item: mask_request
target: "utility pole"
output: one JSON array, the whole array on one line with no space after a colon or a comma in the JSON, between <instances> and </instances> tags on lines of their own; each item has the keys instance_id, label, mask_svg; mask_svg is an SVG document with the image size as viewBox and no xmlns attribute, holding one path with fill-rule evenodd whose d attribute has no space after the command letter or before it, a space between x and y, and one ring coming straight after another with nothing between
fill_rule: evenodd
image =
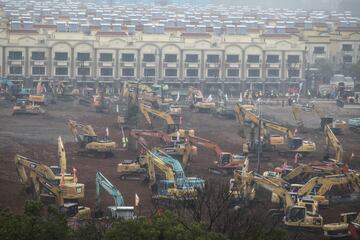
<instances>
[{"instance_id":1,"label":"utility pole","mask_svg":"<svg viewBox=\"0 0 360 240\"><path fill-rule=\"evenodd\" d=\"M258 109L259 107L258 115L259 119L258 130L258 140L257 157L257 173L260 173L260 160L262 152L261 130L262 122L262 116L261 108L262 104L260 97L258 100Z\"/></svg>"}]
</instances>

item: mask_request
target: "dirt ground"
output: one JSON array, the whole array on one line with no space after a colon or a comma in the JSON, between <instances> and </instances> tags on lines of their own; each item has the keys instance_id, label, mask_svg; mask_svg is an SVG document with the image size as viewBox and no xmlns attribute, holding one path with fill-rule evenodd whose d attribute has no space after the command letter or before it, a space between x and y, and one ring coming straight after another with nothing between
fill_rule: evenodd
<instances>
[{"instance_id":1,"label":"dirt ground","mask_svg":"<svg viewBox=\"0 0 360 240\"><path fill-rule=\"evenodd\" d=\"M139 195L141 202L140 215L148 215L152 211L151 192L147 186L140 182L134 181L121 181L116 172L116 166L122 160L135 158L137 152L117 150L114 157L105 159L80 156L77 153L78 147L66 125L66 120L71 119L83 121L92 125L100 136L104 136L106 126L110 131L110 137L121 145L121 131L116 127L114 114L99 114L89 107L80 105L76 102L63 102L45 107L48 112L45 116L29 116L23 115L11 116L12 103L0 99L0 193L0 207L9 207L15 210L22 209L25 200L30 198L24 192L18 178L14 163L14 155L18 153L49 165L57 165L56 155L57 149L57 137L62 136L67 154L69 172L74 166L78 171L79 182L85 183L85 198L82 204L93 209L95 205L95 173L100 170L123 194L126 205L133 205L135 192ZM209 139L219 144L225 151L234 153L241 152L243 140L238 134L239 124L234 120L227 120L219 119L205 113L195 113L185 110L182 128L195 129L195 134L201 137ZM300 135L304 138L314 140L317 145L317 152L310 155L302 161L320 160L323 155L324 136L320 128L320 121L315 113L303 113L303 117L307 132ZM344 159L348 159L352 153L356 154L349 166L355 169L360 169L360 134L346 129L339 139L343 146L345 154ZM188 176L197 176L207 179L213 176L208 173L208 167L213 165L216 158L214 153L208 150L199 148L198 155L190 164ZM263 113L266 118L295 128L296 124L292 116L290 107L273 104L263 104ZM338 109L334 103L328 102L319 102L318 104L331 115L338 119L347 120L354 117L360 117L360 109ZM340 212L351 211L360 211L360 205L343 205L331 210L326 210L321 213L327 221L336 221ZM268 153L272 160L261 162L261 169L265 171L281 165L286 159L290 165L293 160L281 157L276 153ZM107 194L102 194L103 206L113 205L113 199ZM155 128L164 130L161 120L156 120ZM251 160L251 166L255 168L256 160ZM147 127L143 121L138 126Z\"/></svg>"}]
</instances>

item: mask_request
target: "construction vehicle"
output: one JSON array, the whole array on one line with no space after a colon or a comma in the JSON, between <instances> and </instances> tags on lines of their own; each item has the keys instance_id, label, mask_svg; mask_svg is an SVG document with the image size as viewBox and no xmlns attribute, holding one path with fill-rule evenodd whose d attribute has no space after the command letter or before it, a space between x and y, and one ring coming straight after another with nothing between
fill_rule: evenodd
<instances>
[{"instance_id":1,"label":"construction vehicle","mask_svg":"<svg viewBox=\"0 0 360 240\"><path fill-rule=\"evenodd\" d=\"M140 110L144 116L148 124L152 127L152 122L150 116L150 115L155 116L162 119L166 121L167 127L167 133L175 132L178 128L179 130L179 124L175 122L172 116L168 113L159 111L147 106L142 103L140 103L139 108L140 106Z\"/></svg>"},{"instance_id":2,"label":"construction vehicle","mask_svg":"<svg viewBox=\"0 0 360 240\"><path fill-rule=\"evenodd\" d=\"M29 95L28 100L36 104L42 105L46 105L45 96L43 92L44 92L44 87L42 83L42 80L40 79L37 84L36 90L35 94L32 90L31 93Z\"/></svg>"},{"instance_id":3,"label":"construction vehicle","mask_svg":"<svg viewBox=\"0 0 360 240\"><path fill-rule=\"evenodd\" d=\"M333 175L329 175L320 177L315 177L311 179L304 185L298 189L297 193L300 198L304 196L308 196L314 199L319 202L319 205L326 206L328 205L330 201L334 202L359 201L360 185L360 180L359 176L355 173L349 173ZM347 193L342 193L336 197L333 193L329 193L329 191L338 187L340 191L344 191Z\"/></svg>"},{"instance_id":4,"label":"construction vehicle","mask_svg":"<svg viewBox=\"0 0 360 240\"><path fill-rule=\"evenodd\" d=\"M20 182L24 185L26 190L31 192L36 199L47 198L55 199L55 203L63 213L64 211L68 217L74 217L77 219L81 219L90 218L90 209L83 207L78 204L79 200L84 198L84 185L76 182L77 177L73 176L70 181L65 181L66 178L55 174L51 168L45 165L25 157L17 154L15 157L15 164L19 176Z\"/></svg>"},{"instance_id":5,"label":"construction vehicle","mask_svg":"<svg viewBox=\"0 0 360 240\"><path fill-rule=\"evenodd\" d=\"M326 160L334 161L337 163L341 163L343 160L343 148L341 144L331 129L329 125L327 125L324 127L324 131L326 143L326 157L325 155ZM335 151L335 159L330 159L329 156L329 150L330 144Z\"/></svg>"},{"instance_id":6,"label":"construction vehicle","mask_svg":"<svg viewBox=\"0 0 360 240\"><path fill-rule=\"evenodd\" d=\"M292 197L292 196L285 188L268 178L253 172L244 171L235 171L235 180L237 195L247 201L251 201L255 198L256 188L259 187L271 192L271 201L279 204L280 208L276 210L274 209L270 210L273 216L280 214L284 216L283 220L285 225L290 228L302 228L316 230L321 230L323 223L323 219L317 212L316 201L311 200L307 201L298 201Z\"/></svg>"},{"instance_id":7,"label":"construction vehicle","mask_svg":"<svg viewBox=\"0 0 360 240\"><path fill-rule=\"evenodd\" d=\"M12 111L12 115L21 115L19 114L34 115L45 114L45 110L38 105L35 105L34 102L31 102L27 99L17 99L16 102L15 106L14 106Z\"/></svg>"},{"instance_id":8,"label":"construction vehicle","mask_svg":"<svg viewBox=\"0 0 360 240\"><path fill-rule=\"evenodd\" d=\"M349 129L354 130L360 132L360 118L352 118L348 120L348 123Z\"/></svg>"},{"instance_id":9,"label":"construction vehicle","mask_svg":"<svg viewBox=\"0 0 360 240\"><path fill-rule=\"evenodd\" d=\"M0 86L4 88L5 90L5 98L11 100L13 100L18 97L17 96L20 90L21 89L10 80L4 78L0 78Z\"/></svg>"},{"instance_id":10,"label":"construction vehicle","mask_svg":"<svg viewBox=\"0 0 360 240\"><path fill-rule=\"evenodd\" d=\"M211 173L218 174L228 175L229 174L233 174L233 171L242 167L245 159L245 157L240 155L236 155L231 153L222 151L221 147L217 144L212 142L209 140L201 138L196 136L188 135L187 137L190 143L194 145L201 146L214 151L215 152L217 157L217 161L215 163L215 167L210 167L209 170Z\"/></svg>"},{"instance_id":11,"label":"construction vehicle","mask_svg":"<svg viewBox=\"0 0 360 240\"><path fill-rule=\"evenodd\" d=\"M324 234L325 237L333 239L336 238L342 238L349 237L353 233L355 229L353 228L354 224L354 223L357 219L358 215L356 212L346 212L348 213L344 213L340 214L340 222L327 224L324 224L323 228Z\"/></svg>"},{"instance_id":12,"label":"construction vehicle","mask_svg":"<svg viewBox=\"0 0 360 240\"><path fill-rule=\"evenodd\" d=\"M132 206L123 206L125 205L123 197L121 193L101 172L97 172L96 175L96 215L102 215L101 208L101 188L103 188L107 193L113 197L114 201L114 206L108 206L106 212L106 216L113 218L119 219L120 218L125 220L134 219L135 215L134 214L134 207Z\"/></svg>"},{"instance_id":13,"label":"construction vehicle","mask_svg":"<svg viewBox=\"0 0 360 240\"><path fill-rule=\"evenodd\" d=\"M309 163L311 164L299 164L298 166L282 176L281 175L282 179L290 183L294 183L294 182L298 183L305 182L311 178L318 176L320 176L338 174L342 173L343 171L341 167L335 164L327 164L317 165L313 164Z\"/></svg>"},{"instance_id":14,"label":"construction vehicle","mask_svg":"<svg viewBox=\"0 0 360 240\"><path fill-rule=\"evenodd\" d=\"M197 193L197 189L202 189L205 184L205 180L195 177L186 177L185 173L179 162L170 156L158 149L154 149L151 151L147 149L145 156L150 184L153 189L156 185L157 193L153 197L154 200L159 203L171 201L183 201L192 200L196 197ZM156 181L155 167L165 174L165 179L163 180Z\"/></svg>"},{"instance_id":15,"label":"construction vehicle","mask_svg":"<svg viewBox=\"0 0 360 240\"><path fill-rule=\"evenodd\" d=\"M110 111L110 107L111 101L109 97L104 96L104 89L101 89L97 91L98 93L97 95L93 96L93 100L92 105L96 112L99 113L109 113Z\"/></svg>"},{"instance_id":16,"label":"construction vehicle","mask_svg":"<svg viewBox=\"0 0 360 240\"><path fill-rule=\"evenodd\" d=\"M216 107L216 104L213 102L211 102L211 99L204 99L204 97L201 91L201 90L191 87L189 89L189 95L191 103L190 102L190 106L193 110L194 109L199 112L209 112L213 111Z\"/></svg>"},{"instance_id":17,"label":"construction vehicle","mask_svg":"<svg viewBox=\"0 0 360 240\"><path fill-rule=\"evenodd\" d=\"M336 133L340 133L342 129L346 128L346 122L342 120L336 120L332 117L326 116L325 112L319 108L319 106L314 103L313 102L311 106L307 106L293 105L292 108L293 115L295 120L296 120L298 129L300 131L304 129L304 125L303 121L301 117L302 112L315 112L319 117L321 121L320 124L322 130L326 125L331 124L331 126L332 130Z\"/></svg>"},{"instance_id":18,"label":"construction vehicle","mask_svg":"<svg viewBox=\"0 0 360 240\"><path fill-rule=\"evenodd\" d=\"M102 155L106 157L113 156L113 151L117 148L117 144L113 141L108 139L100 140L91 125L87 125L83 123L72 120L67 120L67 124L70 130L74 137L75 141L79 143L80 147L80 153L85 153L91 155Z\"/></svg>"},{"instance_id":19,"label":"construction vehicle","mask_svg":"<svg viewBox=\"0 0 360 240\"><path fill-rule=\"evenodd\" d=\"M299 137L295 137L293 133L290 129L280 125L264 119L261 119L261 125L262 123L261 129L262 133L261 134L266 136L271 146L283 145L285 142L285 137L277 135L272 135L268 134L268 130L273 130L281 133L286 135L288 142L287 151L283 152L279 150L280 153L299 153L303 155L316 151L316 144L311 141L306 141ZM253 124L258 126L260 122L260 118L253 113L249 111L239 103L235 106L235 110L238 121L241 125L245 124L246 119L250 120ZM254 132L250 135L254 136Z\"/></svg>"},{"instance_id":20,"label":"construction vehicle","mask_svg":"<svg viewBox=\"0 0 360 240\"><path fill-rule=\"evenodd\" d=\"M197 154L197 148L191 145L186 137L189 135L194 136L194 130L188 130L180 129L172 134L167 134L161 131L149 130L131 130L129 135L130 135L132 139L138 140L141 138L146 136L159 139L161 143L164 143L164 146L159 147L168 154L176 158L181 161L183 166L186 167L191 158ZM141 141L145 141L142 138Z\"/></svg>"}]
</instances>

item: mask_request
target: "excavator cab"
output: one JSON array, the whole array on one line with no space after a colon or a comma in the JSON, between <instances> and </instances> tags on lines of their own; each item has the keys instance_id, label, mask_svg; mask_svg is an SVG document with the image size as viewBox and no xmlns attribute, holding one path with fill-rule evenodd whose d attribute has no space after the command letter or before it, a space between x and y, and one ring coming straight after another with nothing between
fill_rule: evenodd
<instances>
[{"instance_id":1,"label":"excavator cab","mask_svg":"<svg viewBox=\"0 0 360 240\"><path fill-rule=\"evenodd\" d=\"M159 195L163 196L171 194L169 193L169 189L175 189L176 187L175 188L175 183L174 181L166 180L160 180L157 186L157 190Z\"/></svg>"},{"instance_id":2,"label":"excavator cab","mask_svg":"<svg viewBox=\"0 0 360 240\"><path fill-rule=\"evenodd\" d=\"M85 134L84 136L83 134L83 141L85 144L85 145L92 142L96 142L97 140L97 136L93 136Z\"/></svg>"},{"instance_id":3,"label":"excavator cab","mask_svg":"<svg viewBox=\"0 0 360 240\"><path fill-rule=\"evenodd\" d=\"M288 208L287 207L285 214L284 221L285 225L293 227L298 227L321 228L323 225L323 219L319 214L315 213L315 214L308 211L307 210L306 206L292 206Z\"/></svg>"},{"instance_id":4,"label":"excavator cab","mask_svg":"<svg viewBox=\"0 0 360 240\"><path fill-rule=\"evenodd\" d=\"M218 164L221 166L224 166L230 163L231 163L232 158L232 154L230 153L222 153L220 156Z\"/></svg>"},{"instance_id":5,"label":"excavator cab","mask_svg":"<svg viewBox=\"0 0 360 240\"><path fill-rule=\"evenodd\" d=\"M68 218L72 218L74 217L78 219L79 220L86 219L90 219L91 217L91 213L89 208L82 206L81 206L76 202L70 202L66 203L63 203L65 204L61 207L60 208L60 212L64 214Z\"/></svg>"},{"instance_id":6,"label":"excavator cab","mask_svg":"<svg viewBox=\"0 0 360 240\"><path fill-rule=\"evenodd\" d=\"M292 138L294 139L289 139L288 144L289 149L294 150L298 149L299 148L303 145L303 139L299 138Z\"/></svg>"}]
</instances>

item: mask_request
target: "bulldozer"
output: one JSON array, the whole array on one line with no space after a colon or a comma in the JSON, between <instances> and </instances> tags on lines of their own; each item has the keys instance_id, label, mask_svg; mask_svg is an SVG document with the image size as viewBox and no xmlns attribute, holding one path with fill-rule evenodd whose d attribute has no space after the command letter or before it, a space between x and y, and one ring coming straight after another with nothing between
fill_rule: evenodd
<instances>
[{"instance_id":1,"label":"bulldozer","mask_svg":"<svg viewBox=\"0 0 360 240\"><path fill-rule=\"evenodd\" d=\"M109 139L99 140L97 135L91 125L87 125L73 120L68 120L67 123L68 126L75 139L75 141L79 143L80 147L80 153L84 153L94 157L94 155L99 156L109 157L113 156L113 152L117 147L117 143Z\"/></svg>"}]
</instances>

